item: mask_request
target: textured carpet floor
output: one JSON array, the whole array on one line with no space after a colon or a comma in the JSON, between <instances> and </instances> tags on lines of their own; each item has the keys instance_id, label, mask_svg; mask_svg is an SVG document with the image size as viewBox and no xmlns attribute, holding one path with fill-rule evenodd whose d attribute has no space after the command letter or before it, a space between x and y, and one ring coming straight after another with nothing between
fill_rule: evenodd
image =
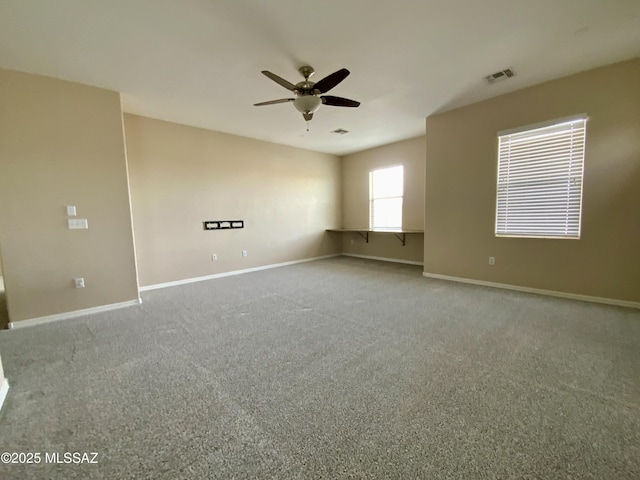
<instances>
[{"instance_id":1,"label":"textured carpet floor","mask_svg":"<svg viewBox=\"0 0 640 480\"><path fill-rule=\"evenodd\" d=\"M341 257L147 292L140 306L29 328L0 332L0 352L11 388L0 418L0 452L98 452L98 464L0 465L1 479L143 478L156 479L256 478L541 479L640 479L640 315L638 311L445 282L422 278L420 268Z\"/></svg>"}]
</instances>

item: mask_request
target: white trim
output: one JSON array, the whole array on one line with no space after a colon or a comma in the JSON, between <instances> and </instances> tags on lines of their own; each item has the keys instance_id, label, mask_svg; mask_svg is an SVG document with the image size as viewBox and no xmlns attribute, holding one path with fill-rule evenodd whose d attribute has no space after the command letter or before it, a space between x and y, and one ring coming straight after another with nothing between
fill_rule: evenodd
<instances>
[{"instance_id":1,"label":"white trim","mask_svg":"<svg viewBox=\"0 0 640 480\"><path fill-rule=\"evenodd\" d=\"M425 264L422 262L392 258L356 254L344 253L341 255L345 256L359 258L374 260L389 262L396 263L414 265L422 266Z\"/></svg>"},{"instance_id":2,"label":"white trim","mask_svg":"<svg viewBox=\"0 0 640 480\"><path fill-rule=\"evenodd\" d=\"M563 298L582 301L625 307L640 309L640 302L637 302L576 294L562 292L507 284L457 277L423 272L424 277L439 279L482 286L511 290L522 292Z\"/></svg>"},{"instance_id":3,"label":"white trim","mask_svg":"<svg viewBox=\"0 0 640 480\"><path fill-rule=\"evenodd\" d=\"M302 263L325 259L339 256L342 254L332 254L328 255L297 260L244 269L225 272L198 277L189 278L180 280L145 286L142 286L138 289L142 292L176 286L210 280L225 277L248 273L285 266Z\"/></svg>"},{"instance_id":4,"label":"white trim","mask_svg":"<svg viewBox=\"0 0 640 480\"><path fill-rule=\"evenodd\" d=\"M0 386L0 409L1 411L4 402L8 393L9 387L8 379L4 378L1 385Z\"/></svg>"},{"instance_id":5,"label":"white trim","mask_svg":"<svg viewBox=\"0 0 640 480\"><path fill-rule=\"evenodd\" d=\"M138 297L138 299L130 301L106 305L68 312L29 319L11 322L9 324L9 329L14 329L43 324L55 321L62 320L109 311L112 310L137 305L142 303L142 299Z\"/></svg>"}]
</instances>

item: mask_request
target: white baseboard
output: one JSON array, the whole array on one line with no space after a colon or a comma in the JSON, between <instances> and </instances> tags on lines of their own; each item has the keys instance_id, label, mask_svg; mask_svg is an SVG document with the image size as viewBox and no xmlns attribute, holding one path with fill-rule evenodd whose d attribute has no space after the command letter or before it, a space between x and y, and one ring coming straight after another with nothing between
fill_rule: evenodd
<instances>
[{"instance_id":1,"label":"white baseboard","mask_svg":"<svg viewBox=\"0 0 640 480\"><path fill-rule=\"evenodd\" d=\"M185 279L139 287L140 292L176 286L220 278L248 273L285 266L302 263L325 259L339 256L342 254L331 254L329 255L321 256L267 265L245 269L232 271Z\"/></svg>"},{"instance_id":2,"label":"white baseboard","mask_svg":"<svg viewBox=\"0 0 640 480\"><path fill-rule=\"evenodd\" d=\"M561 292L520 286L458 277L423 272L424 277L439 279L482 286L497 288L529 293L563 298L610 305L634 308L640 309L640 303L636 302L584 295Z\"/></svg>"},{"instance_id":3,"label":"white baseboard","mask_svg":"<svg viewBox=\"0 0 640 480\"><path fill-rule=\"evenodd\" d=\"M88 315L136 305L142 303L142 299L138 298L139 299L130 301L106 305L68 312L40 317L24 320L9 323L9 328L12 329L38 325L55 321L68 319Z\"/></svg>"},{"instance_id":4,"label":"white baseboard","mask_svg":"<svg viewBox=\"0 0 640 480\"><path fill-rule=\"evenodd\" d=\"M4 402L8 393L9 388L9 384L7 379L5 377L0 385L0 409L1 411Z\"/></svg>"},{"instance_id":5,"label":"white baseboard","mask_svg":"<svg viewBox=\"0 0 640 480\"><path fill-rule=\"evenodd\" d=\"M341 254L344 256L359 258L374 260L412 265L423 266L423 262L413 261L393 258L381 257L365 255L345 253Z\"/></svg>"}]
</instances>

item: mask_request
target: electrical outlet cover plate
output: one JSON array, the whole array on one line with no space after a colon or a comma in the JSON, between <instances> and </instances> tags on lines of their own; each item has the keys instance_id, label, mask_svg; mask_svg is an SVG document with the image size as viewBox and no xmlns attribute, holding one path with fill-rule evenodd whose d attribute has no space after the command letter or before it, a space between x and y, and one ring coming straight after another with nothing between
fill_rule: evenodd
<instances>
[{"instance_id":1,"label":"electrical outlet cover plate","mask_svg":"<svg viewBox=\"0 0 640 480\"><path fill-rule=\"evenodd\" d=\"M88 220L86 219L79 219L77 218L71 219L72 218L68 219L68 228L71 229L88 229Z\"/></svg>"}]
</instances>

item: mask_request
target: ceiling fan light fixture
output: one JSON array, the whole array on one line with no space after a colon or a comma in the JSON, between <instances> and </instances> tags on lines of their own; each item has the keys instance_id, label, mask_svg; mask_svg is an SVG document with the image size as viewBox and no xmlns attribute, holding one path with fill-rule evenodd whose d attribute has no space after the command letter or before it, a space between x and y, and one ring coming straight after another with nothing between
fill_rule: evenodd
<instances>
[{"instance_id":1,"label":"ceiling fan light fixture","mask_svg":"<svg viewBox=\"0 0 640 480\"><path fill-rule=\"evenodd\" d=\"M300 112L306 122L311 121L315 112L323 105L339 107L358 107L360 102L340 97L329 95L321 95L331 90L345 79L351 73L345 67L325 77L317 83L309 81L309 77L315 72L311 66L303 66L298 70L305 80L294 85L290 82L269 71L263 70L262 74L295 94L297 98L286 98L256 103L253 106L262 106L282 103L293 102L296 110Z\"/></svg>"},{"instance_id":2,"label":"ceiling fan light fixture","mask_svg":"<svg viewBox=\"0 0 640 480\"><path fill-rule=\"evenodd\" d=\"M313 113L318 110L322 102L320 98L314 95L304 95L295 99L293 103L295 107L299 112L304 113Z\"/></svg>"}]
</instances>

